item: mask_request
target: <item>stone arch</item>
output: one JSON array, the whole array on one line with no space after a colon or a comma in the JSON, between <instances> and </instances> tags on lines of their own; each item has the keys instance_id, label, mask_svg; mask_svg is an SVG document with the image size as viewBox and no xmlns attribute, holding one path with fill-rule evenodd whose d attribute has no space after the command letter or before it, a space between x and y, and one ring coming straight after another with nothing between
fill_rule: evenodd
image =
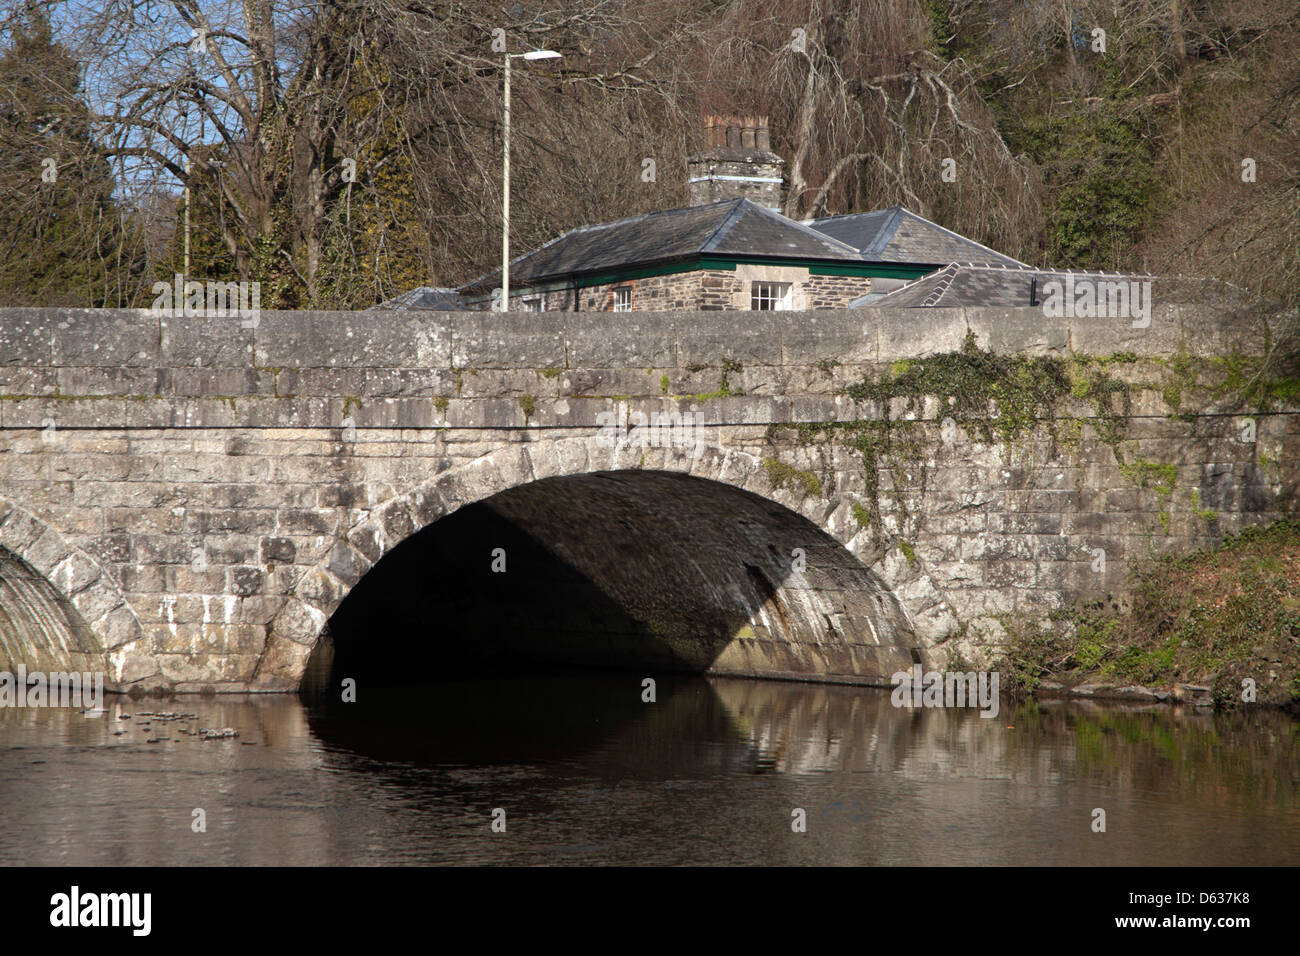
<instances>
[{"instance_id":1,"label":"stone arch","mask_svg":"<svg viewBox=\"0 0 1300 956\"><path fill-rule=\"evenodd\" d=\"M774 487L764 460L737 449L705 444L693 456L678 448L646 448L612 444L591 436L515 442L446 471L376 507L335 542L326 557L302 575L294 591L268 627L267 644L251 682L258 690L297 689L312 651L327 622L353 586L393 548L414 533L465 506L540 479L629 470L674 472L725 484L772 501L809 520L861 561L870 549L870 538L852 515L852 500L834 490L827 495L811 494L795 481ZM863 562L898 599L908 622L922 644L929 646L943 640L956 629L956 619L927 575L894 553L872 563Z\"/></svg>"},{"instance_id":2,"label":"stone arch","mask_svg":"<svg viewBox=\"0 0 1300 956\"><path fill-rule=\"evenodd\" d=\"M105 672L105 686L115 690L153 675L158 669L151 653L145 649L145 632L124 594L96 559L68 542L59 532L12 500L0 498L0 571L7 568L9 615L15 633L26 623L46 631L49 646L34 651L47 667L66 664L71 669L83 670L88 667Z\"/></svg>"}]
</instances>

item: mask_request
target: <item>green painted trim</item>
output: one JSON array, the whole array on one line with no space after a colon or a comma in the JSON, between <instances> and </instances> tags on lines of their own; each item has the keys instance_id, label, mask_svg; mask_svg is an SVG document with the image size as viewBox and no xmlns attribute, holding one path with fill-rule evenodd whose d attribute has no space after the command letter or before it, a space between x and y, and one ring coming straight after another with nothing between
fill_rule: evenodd
<instances>
[{"instance_id":1,"label":"green painted trim","mask_svg":"<svg viewBox=\"0 0 1300 956\"><path fill-rule=\"evenodd\" d=\"M697 271L734 271L739 264L766 265L809 268L810 274L817 275L902 278L906 279L919 278L934 272L938 267L896 264L827 262L819 260L785 258L777 259L754 256L717 256L703 255L675 262L592 274L577 278L577 284L581 289L635 279Z\"/></svg>"},{"instance_id":2,"label":"green painted trim","mask_svg":"<svg viewBox=\"0 0 1300 956\"><path fill-rule=\"evenodd\" d=\"M870 263L865 268L853 266L847 267L835 265L828 265L820 267L810 267L810 274L882 277L908 279L920 278L933 273L941 267L899 265Z\"/></svg>"},{"instance_id":3,"label":"green painted trim","mask_svg":"<svg viewBox=\"0 0 1300 956\"><path fill-rule=\"evenodd\" d=\"M770 265L808 268L811 274L852 276L874 276L900 278L920 277L928 274L940 267L887 264L868 262L859 263L843 261L829 262L825 260L752 256L705 256L699 257L700 268L733 271L738 264Z\"/></svg>"}]
</instances>

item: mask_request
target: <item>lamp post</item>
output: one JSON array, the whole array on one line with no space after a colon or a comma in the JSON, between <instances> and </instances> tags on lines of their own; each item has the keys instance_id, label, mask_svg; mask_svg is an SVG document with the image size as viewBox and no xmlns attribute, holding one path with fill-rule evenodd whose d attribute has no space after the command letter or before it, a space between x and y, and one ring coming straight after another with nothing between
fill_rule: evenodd
<instances>
[{"instance_id":1,"label":"lamp post","mask_svg":"<svg viewBox=\"0 0 1300 956\"><path fill-rule=\"evenodd\" d=\"M509 209L510 187L510 95L511 59L539 60L560 58L562 54L549 50L537 50L519 54L505 54L504 61L503 186L502 280L500 311L507 312L509 305Z\"/></svg>"},{"instance_id":2,"label":"lamp post","mask_svg":"<svg viewBox=\"0 0 1300 956\"><path fill-rule=\"evenodd\" d=\"M184 188L184 225L183 256L183 282L187 281L190 264L190 185L189 181L190 161L187 156L184 163L184 170L186 177Z\"/></svg>"}]
</instances>

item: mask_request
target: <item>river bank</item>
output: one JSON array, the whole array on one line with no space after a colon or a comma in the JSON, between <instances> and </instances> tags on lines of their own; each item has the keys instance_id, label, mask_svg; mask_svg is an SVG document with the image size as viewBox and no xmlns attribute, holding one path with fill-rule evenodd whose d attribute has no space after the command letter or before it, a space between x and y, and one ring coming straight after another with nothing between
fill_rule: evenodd
<instances>
[{"instance_id":1,"label":"river bank","mask_svg":"<svg viewBox=\"0 0 1300 956\"><path fill-rule=\"evenodd\" d=\"M1044 622L1007 619L1008 644L1000 669L1013 696L1065 696L1159 702L1179 702L1222 709L1250 706L1276 707L1300 715L1300 521L1291 518L1228 538L1216 550L1142 560L1131 573L1126 601L1104 600L1063 609Z\"/></svg>"}]
</instances>

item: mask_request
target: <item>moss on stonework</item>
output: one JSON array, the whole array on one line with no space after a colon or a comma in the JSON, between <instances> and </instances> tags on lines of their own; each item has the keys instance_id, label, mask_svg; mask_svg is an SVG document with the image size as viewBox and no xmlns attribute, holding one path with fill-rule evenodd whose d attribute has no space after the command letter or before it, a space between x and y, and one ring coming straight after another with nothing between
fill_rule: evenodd
<instances>
[{"instance_id":1,"label":"moss on stonework","mask_svg":"<svg viewBox=\"0 0 1300 956\"><path fill-rule=\"evenodd\" d=\"M911 543L900 538L897 543L898 548L910 566L914 568L919 567L919 562L916 555L914 547Z\"/></svg>"},{"instance_id":2,"label":"moss on stonework","mask_svg":"<svg viewBox=\"0 0 1300 956\"><path fill-rule=\"evenodd\" d=\"M444 396L436 396L433 400L434 407L441 412L445 412L449 406L449 399Z\"/></svg>"},{"instance_id":3,"label":"moss on stonework","mask_svg":"<svg viewBox=\"0 0 1300 956\"><path fill-rule=\"evenodd\" d=\"M45 395L10 393L0 393L0 401L10 401L17 403L36 400L66 402L131 401L135 402L156 401L171 401L168 395L151 394L147 395L127 394L81 395L63 395L57 389L51 394ZM214 395L205 397L232 402L239 396L226 396Z\"/></svg>"},{"instance_id":4,"label":"moss on stonework","mask_svg":"<svg viewBox=\"0 0 1300 956\"><path fill-rule=\"evenodd\" d=\"M743 391L736 389L731 385L729 376L742 370L742 365L732 360L727 360L722 363L719 379L719 386L716 392L695 394L686 397L690 400L698 402L727 397L743 395ZM691 370L698 370L697 366L691 366Z\"/></svg>"},{"instance_id":5,"label":"moss on stonework","mask_svg":"<svg viewBox=\"0 0 1300 956\"><path fill-rule=\"evenodd\" d=\"M1120 473L1142 490L1153 486L1157 494L1160 505L1158 519L1163 531L1167 534L1170 529L1170 519L1169 506L1177 479L1177 468L1172 464L1154 462L1136 455L1129 462L1119 461Z\"/></svg>"},{"instance_id":6,"label":"moss on stonework","mask_svg":"<svg viewBox=\"0 0 1300 956\"><path fill-rule=\"evenodd\" d=\"M1200 490L1194 488L1192 491L1192 510L1195 517L1200 520L1210 523L1218 522L1219 518L1218 513L1212 509L1203 509L1201 505Z\"/></svg>"},{"instance_id":7,"label":"moss on stonework","mask_svg":"<svg viewBox=\"0 0 1300 956\"><path fill-rule=\"evenodd\" d=\"M919 521L916 503L926 496L934 444L926 429L958 427L977 441L1000 444L1010 458L1025 435L1042 426L1050 441L1049 456L1055 456L1058 444L1077 446L1086 423L1112 452L1124 476L1139 487L1154 487L1160 499L1159 523L1167 533L1170 525L1169 505L1177 475L1175 466L1138 458L1128 461L1123 447L1132 410L1132 391L1154 387L1152 383L1129 384L1114 374L1121 368L1131 370L1139 364L1162 365L1125 351L1106 356L1003 356L980 348L970 332L959 351L896 363L842 390L859 405L867 404L876 417L769 428L769 439L792 429L801 445L852 448L860 457L865 494L853 513L860 526L872 529L874 545L883 546L882 494L887 488L892 497L888 511L900 531L910 536ZM1091 414L1080 417L1066 409L1069 402L1088 404ZM1176 360L1168 374L1175 385L1187 374ZM927 398L939 402L938 411L923 420Z\"/></svg>"},{"instance_id":8,"label":"moss on stonework","mask_svg":"<svg viewBox=\"0 0 1300 956\"><path fill-rule=\"evenodd\" d=\"M529 421L536 410L536 397L529 394L524 394L519 397L518 402L519 406L524 413L526 423Z\"/></svg>"},{"instance_id":9,"label":"moss on stonework","mask_svg":"<svg viewBox=\"0 0 1300 956\"><path fill-rule=\"evenodd\" d=\"M1131 409L1131 388L1124 382L1114 377L1108 369L1117 364L1128 364L1135 360L1131 353L1119 353L1113 356L1097 358L1082 356L1072 357L1063 364L1070 382L1070 394L1073 398L1089 401L1094 414L1090 420L1100 440L1114 450L1122 439ZM1076 418L1067 416L1061 420L1063 424L1081 426L1082 422ZM1072 436L1058 434L1067 440Z\"/></svg>"},{"instance_id":10,"label":"moss on stonework","mask_svg":"<svg viewBox=\"0 0 1300 956\"><path fill-rule=\"evenodd\" d=\"M539 374L544 377L549 379L553 379L559 377L563 373L563 369L559 368L548 368L538 369Z\"/></svg>"},{"instance_id":11,"label":"moss on stonework","mask_svg":"<svg viewBox=\"0 0 1300 956\"><path fill-rule=\"evenodd\" d=\"M1142 488L1154 485L1159 493L1166 497L1171 496L1177 477L1176 465L1154 462L1136 455L1131 461L1119 465L1121 473Z\"/></svg>"},{"instance_id":12,"label":"moss on stonework","mask_svg":"<svg viewBox=\"0 0 1300 956\"><path fill-rule=\"evenodd\" d=\"M283 398L294 397L291 395L285 395L280 392L279 378L281 373L286 370L286 366L255 366L253 370L259 372L270 373L272 378L273 394L274 398Z\"/></svg>"},{"instance_id":13,"label":"moss on stonework","mask_svg":"<svg viewBox=\"0 0 1300 956\"><path fill-rule=\"evenodd\" d=\"M1158 391L1172 418L1186 418L1182 403L1193 390L1214 402L1225 404L1235 411L1271 411L1300 402L1300 351L1294 332L1289 332L1275 346L1272 333L1266 328L1264 350L1259 354L1233 352L1226 355L1204 356L1193 355L1184 343L1170 358L1147 357L1141 360L1160 371L1155 379L1135 383L1135 387Z\"/></svg>"},{"instance_id":14,"label":"moss on stonework","mask_svg":"<svg viewBox=\"0 0 1300 956\"><path fill-rule=\"evenodd\" d=\"M1209 379L1207 386L1214 399L1231 401L1239 409L1271 411L1284 406L1293 406L1300 402L1300 348L1293 335L1274 349L1270 336L1266 336L1264 354L1259 356L1238 353L1189 360L1189 374L1196 385L1201 379Z\"/></svg>"},{"instance_id":15,"label":"moss on stonework","mask_svg":"<svg viewBox=\"0 0 1300 956\"><path fill-rule=\"evenodd\" d=\"M856 403L878 402L882 416L889 419L895 399L904 399L907 413L920 414L925 397L933 396L945 403L945 410L955 423L989 443L995 437L1008 444L1042 419L1050 419L1057 403L1071 392L1071 382L1063 360L1056 358L1007 356L980 349L973 334L969 332L960 350L926 358L894 362L886 376L868 377L844 390Z\"/></svg>"},{"instance_id":16,"label":"moss on stonework","mask_svg":"<svg viewBox=\"0 0 1300 956\"><path fill-rule=\"evenodd\" d=\"M769 457L763 461L773 490L795 485L801 485L809 495L820 495L822 491L822 484L817 475L809 471L796 468L778 459Z\"/></svg>"}]
</instances>

